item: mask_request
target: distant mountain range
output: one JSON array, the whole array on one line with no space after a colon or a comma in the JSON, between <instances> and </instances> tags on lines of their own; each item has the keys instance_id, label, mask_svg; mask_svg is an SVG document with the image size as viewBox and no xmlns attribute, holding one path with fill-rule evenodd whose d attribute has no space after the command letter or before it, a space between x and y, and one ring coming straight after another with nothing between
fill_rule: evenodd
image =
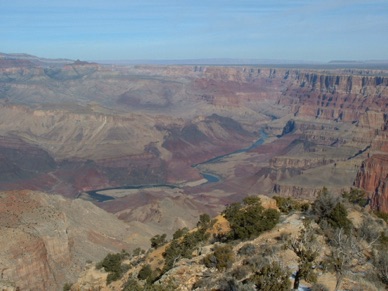
<instances>
[{"instance_id":1,"label":"distant mountain range","mask_svg":"<svg viewBox=\"0 0 388 291\"><path fill-rule=\"evenodd\" d=\"M368 60L364 61L348 60L335 60L327 62L310 61L300 60L272 59L246 59L224 58L208 58L206 59L187 59L165 60L151 60L147 59L137 60L95 60L93 61L102 64L125 65L139 65L143 64L158 65L214 65L218 66L227 65L261 65L275 67L279 67L318 68L329 68L346 67L353 68L357 67L364 68L388 69L388 60Z\"/></svg>"},{"instance_id":2,"label":"distant mountain range","mask_svg":"<svg viewBox=\"0 0 388 291\"><path fill-rule=\"evenodd\" d=\"M388 60L333 60L328 62L324 62L300 60L274 59L256 59L234 58L200 58L198 59L167 59L163 60L153 59L138 59L116 60L89 60L100 64L109 65L214 65L218 66L223 65L259 65L279 67L322 68L341 68L346 67L353 68L388 69ZM27 60L37 65L50 66L69 64L74 62L76 60L62 58L54 59L43 58L23 53L18 53L8 54L0 52L0 59Z\"/></svg>"},{"instance_id":3,"label":"distant mountain range","mask_svg":"<svg viewBox=\"0 0 388 291\"><path fill-rule=\"evenodd\" d=\"M59 59L55 59L43 58L23 53L14 53L10 54L2 53L0 51L0 59L15 60L29 61L34 64L36 65L43 66L52 66L69 64L74 62L74 60L61 58Z\"/></svg>"}]
</instances>

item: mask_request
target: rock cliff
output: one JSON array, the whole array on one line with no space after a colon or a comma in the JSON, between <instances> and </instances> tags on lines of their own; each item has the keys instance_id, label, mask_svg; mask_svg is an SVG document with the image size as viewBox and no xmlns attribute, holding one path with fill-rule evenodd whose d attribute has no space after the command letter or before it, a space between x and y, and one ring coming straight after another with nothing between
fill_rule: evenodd
<instances>
[{"instance_id":1,"label":"rock cliff","mask_svg":"<svg viewBox=\"0 0 388 291\"><path fill-rule=\"evenodd\" d=\"M9 192L0 192L0 289L8 286L12 290L59 290L67 282L73 282L78 276L87 262L99 260L109 252L117 252L123 249L129 250L139 246L148 245L148 238L142 239L141 236L133 237L136 230L131 228L126 224L90 203L82 200L67 200L61 197L30 191L11 191Z\"/></svg>"},{"instance_id":2,"label":"rock cliff","mask_svg":"<svg viewBox=\"0 0 388 291\"><path fill-rule=\"evenodd\" d=\"M370 195L372 208L384 212L388 212L388 155L375 154L363 162L355 180L355 186L366 190Z\"/></svg>"}]
</instances>

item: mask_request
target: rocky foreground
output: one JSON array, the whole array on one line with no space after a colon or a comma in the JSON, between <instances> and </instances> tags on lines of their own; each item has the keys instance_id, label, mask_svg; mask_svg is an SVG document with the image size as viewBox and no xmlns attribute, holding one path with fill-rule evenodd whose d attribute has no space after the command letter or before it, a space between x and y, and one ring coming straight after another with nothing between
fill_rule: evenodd
<instances>
[{"instance_id":1,"label":"rocky foreground","mask_svg":"<svg viewBox=\"0 0 388 291\"><path fill-rule=\"evenodd\" d=\"M229 209L234 209L233 213L228 213L228 208L213 220L206 220L206 216L201 216L196 228L190 231L181 229L175 233L172 240L168 241L161 236L155 236L150 240L155 245L145 253L141 252L110 254L98 263L89 267L75 283L66 285L67 290L214 290L292 290L334 290L382 290L388 286L388 274L385 266L388 261L387 244L388 235L386 221L359 207L344 200L335 200L334 196L323 194L324 190L312 205L294 200L277 198L276 201L265 196L259 197L264 210L256 208L255 202L244 200L242 212L233 203ZM271 225L267 230L264 221L257 222L260 218L259 212L273 211L275 214L279 212L278 205L282 214L276 225ZM236 224L236 219L241 216L245 225ZM327 204L330 199L334 204ZM243 225L244 231L239 230ZM256 228L250 229L253 224Z\"/></svg>"}]
</instances>

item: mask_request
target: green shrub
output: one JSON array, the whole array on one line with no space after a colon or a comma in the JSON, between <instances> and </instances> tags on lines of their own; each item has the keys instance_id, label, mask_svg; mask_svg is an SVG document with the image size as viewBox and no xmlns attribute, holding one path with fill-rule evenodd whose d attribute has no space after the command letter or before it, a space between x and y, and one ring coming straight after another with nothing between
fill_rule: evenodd
<instances>
[{"instance_id":1,"label":"green shrub","mask_svg":"<svg viewBox=\"0 0 388 291\"><path fill-rule=\"evenodd\" d=\"M161 234L163 235L156 235L150 239L151 243L151 247L156 249L157 248L167 243L166 238L166 234Z\"/></svg>"},{"instance_id":2,"label":"green shrub","mask_svg":"<svg viewBox=\"0 0 388 291\"><path fill-rule=\"evenodd\" d=\"M286 214L288 214L293 211L297 211L301 210L301 204L297 201L289 197L285 197L276 196L272 197L276 200L278 208L280 209L280 211Z\"/></svg>"},{"instance_id":3,"label":"green shrub","mask_svg":"<svg viewBox=\"0 0 388 291\"><path fill-rule=\"evenodd\" d=\"M327 219L329 224L334 228L342 228L347 231L349 231L350 230L352 225L351 221L347 218L348 213L345 207L342 203L337 203L337 204L332 211L328 214Z\"/></svg>"},{"instance_id":4,"label":"green shrub","mask_svg":"<svg viewBox=\"0 0 388 291\"><path fill-rule=\"evenodd\" d=\"M257 253L257 249L256 246L250 243L247 243L238 250L238 255L252 256L256 254Z\"/></svg>"},{"instance_id":5,"label":"green shrub","mask_svg":"<svg viewBox=\"0 0 388 291\"><path fill-rule=\"evenodd\" d=\"M63 287L63 291L70 291L71 290L72 284L70 283L65 283Z\"/></svg>"},{"instance_id":6,"label":"green shrub","mask_svg":"<svg viewBox=\"0 0 388 291\"><path fill-rule=\"evenodd\" d=\"M366 195L365 191L351 188L352 189L348 192L344 191L342 194L342 197L346 200L353 204L360 205L358 206L365 207L368 203L368 199L366 196Z\"/></svg>"},{"instance_id":7,"label":"green shrub","mask_svg":"<svg viewBox=\"0 0 388 291\"><path fill-rule=\"evenodd\" d=\"M145 252L145 250L144 250L139 247L137 248L135 248L132 252L132 256L139 256L140 254L144 254Z\"/></svg>"},{"instance_id":8,"label":"green shrub","mask_svg":"<svg viewBox=\"0 0 388 291\"><path fill-rule=\"evenodd\" d=\"M229 239L251 239L258 236L263 232L271 229L278 223L280 216L279 212L273 209L264 209L261 204L259 197L248 197L243 200L243 203L234 203L226 207L223 214L230 224L231 230L229 234Z\"/></svg>"},{"instance_id":9,"label":"green shrub","mask_svg":"<svg viewBox=\"0 0 388 291\"><path fill-rule=\"evenodd\" d=\"M247 266L239 266L235 268L230 274L232 277L238 279L236 280L241 280L246 278L250 272L250 268Z\"/></svg>"},{"instance_id":10,"label":"green shrub","mask_svg":"<svg viewBox=\"0 0 388 291\"><path fill-rule=\"evenodd\" d=\"M243 265L247 265L248 266L252 268L250 269L256 270L260 269L266 265L270 264L268 258L261 255L261 254L255 256L249 257L243 261Z\"/></svg>"},{"instance_id":11,"label":"green shrub","mask_svg":"<svg viewBox=\"0 0 388 291\"><path fill-rule=\"evenodd\" d=\"M123 286L123 291L143 291L144 289L139 283L137 280L131 277L127 281Z\"/></svg>"},{"instance_id":12,"label":"green shrub","mask_svg":"<svg viewBox=\"0 0 388 291\"><path fill-rule=\"evenodd\" d=\"M387 223L388 223L388 213L381 212L379 211L375 211L374 214L378 217L382 219Z\"/></svg>"},{"instance_id":13,"label":"green shrub","mask_svg":"<svg viewBox=\"0 0 388 291\"><path fill-rule=\"evenodd\" d=\"M328 192L327 188L324 187L314 202L312 206L312 211L317 217L317 221L321 226L321 227L327 224L331 227L335 229L342 228L348 232L351 229L352 225L351 221L347 217L347 210L343 204L341 203L339 198L334 196Z\"/></svg>"},{"instance_id":14,"label":"green shrub","mask_svg":"<svg viewBox=\"0 0 388 291\"><path fill-rule=\"evenodd\" d=\"M374 255L374 258L373 263L376 269L378 277L379 277L382 282L388 286L388 252L386 251L380 251Z\"/></svg>"},{"instance_id":15,"label":"green shrub","mask_svg":"<svg viewBox=\"0 0 388 291\"><path fill-rule=\"evenodd\" d=\"M211 217L207 214L201 214L199 218L199 221L197 223L197 227L200 228L205 228L205 229L209 228L209 227L211 223Z\"/></svg>"},{"instance_id":16,"label":"green shrub","mask_svg":"<svg viewBox=\"0 0 388 291\"><path fill-rule=\"evenodd\" d=\"M371 217L366 217L363 221L358 229L357 233L358 237L372 244L378 242L378 241L381 236L378 225L377 224Z\"/></svg>"},{"instance_id":17,"label":"green shrub","mask_svg":"<svg viewBox=\"0 0 388 291\"><path fill-rule=\"evenodd\" d=\"M281 291L286 291L290 290L291 283L289 279L290 273L286 270L281 267L279 263L274 262L264 266L255 274L250 278L256 286L257 290L268 291L274 291L272 290Z\"/></svg>"},{"instance_id":18,"label":"green shrub","mask_svg":"<svg viewBox=\"0 0 388 291\"><path fill-rule=\"evenodd\" d=\"M332 211L339 201L339 199L328 192L328 190L325 186L319 193L318 196L312 205L312 212L317 216L318 220L320 220L326 218L331 211Z\"/></svg>"},{"instance_id":19,"label":"green shrub","mask_svg":"<svg viewBox=\"0 0 388 291\"><path fill-rule=\"evenodd\" d=\"M232 247L228 245L222 246L218 246L218 244L215 248L214 253L206 256L203 261L205 265L209 268L215 267L216 268L220 271L224 270L231 267L235 259L234 257L234 253Z\"/></svg>"},{"instance_id":20,"label":"green shrub","mask_svg":"<svg viewBox=\"0 0 388 291\"><path fill-rule=\"evenodd\" d=\"M107 272L117 272L120 270L121 266L121 254L119 253L115 254L109 253L103 260L96 265L96 268L98 269L105 268L103 269Z\"/></svg>"},{"instance_id":21,"label":"green shrub","mask_svg":"<svg viewBox=\"0 0 388 291\"><path fill-rule=\"evenodd\" d=\"M140 270L138 274L138 279L142 280L146 280L150 278L152 274L152 270L150 265L148 264L147 264L143 266Z\"/></svg>"},{"instance_id":22,"label":"green shrub","mask_svg":"<svg viewBox=\"0 0 388 291\"><path fill-rule=\"evenodd\" d=\"M186 227L179 229L176 231L175 232L173 235L173 239L177 239L183 236L189 232L189 229Z\"/></svg>"},{"instance_id":23,"label":"green shrub","mask_svg":"<svg viewBox=\"0 0 388 291\"><path fill-rule=\"evenodd\" d=\"M122 261L127 255L126 251L121 253L118 253L114 254L110 253L100 262L96 265L96 268L99 269L104 268L105 271L109 273L107 277L107 284L109 284L113 281L115 281L121 278L121 277L125 271L129 270L129 265L122 265Z\"/></svg>"},{"instance_id":24,"label":"green shrub","mask_svg":"<svg viewBox=\"0 0 388 291\"><path fill-rule=\"evenodd\" d=\"M238 282L235 278L225 277L218 279L218 286L217 290L222 291L231 291L242 290L242 283Z\"/></svg>"},{"instance_id":25,"label":"green shrub","mask_svg":"<svg viewBox=\"0 0 388 291\"><path fill-rule=\"evenodd\" d=\"M201 225L198 230L193 232L187 233L180 239L177 238L172 241L163 254L165 261L163 273L167 271L173 267L175 263L182 258L191 258L193 251L197 248L200 243L209 239L209 234L205 231L208 231L203 222L205 222L200 218L199 224Z\"/></svg>"},{"instance_id":26,"label":"green shrub","mask_svg":"<svg viewBox=\"0 0 388 291\"><path fill-rule=\"evenodd\" d=\"M112 282L115 281L116 281L121 278L122 274L120 273L114 272L110 272L107 277L106 281L108 285Z\"/></svg>"},{"instance_id":27,"label":"green shrub","mask_svg":"<svg viewBox=\"0 0 388 291\"><path fill-rule=\"evenodd\" d=\"M303 203L299 206L301 207L301 211L304 212L308 212L310 207L310 204L308 203Z\"/></svg>"}]
</instances>

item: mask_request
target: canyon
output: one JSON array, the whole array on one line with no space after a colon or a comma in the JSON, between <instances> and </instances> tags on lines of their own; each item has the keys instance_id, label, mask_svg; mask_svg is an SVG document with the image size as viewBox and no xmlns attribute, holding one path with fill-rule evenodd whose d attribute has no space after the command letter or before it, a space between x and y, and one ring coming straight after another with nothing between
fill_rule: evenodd
<instances>
[{"instance_id":1,"label":"canyon","mask_svg":"<svg viewBox=\"0 0 388 291\"><path fill-rule=\"evenodd\" d=\"M250 66L217 67L207 66L114 66L78 61L60 60L50 62L30 57L3 55L0 68L0 104L1 190L30 189L60 194L68 198L87 197L86 191L136 185L176 185L184 193L192 196L202 192L220 191L231 201L234 197L248 195L250 191L312 198L325 185L338 193L351 186L361 187L368 192L374 209L387 211L385 182L387 122L387 71L366 69L293 69ZM202 173L215 174L223 183L202 183ZM238 152L250 146L264 134L268 137L263 145ZM108 210L116 201L107 201L103 207ZM198 185L190 188L184 185ZM217 161L211 160L222 155Z\"/></svg>"},{"instance_id":2,"label":"canyon","mask_svg":"<svg viewBox=\"0 0 388 291\"><path fill-rule=\"evenodd\" d=\"M364 190L373 210L388 212L388 71L382 69L272 68L268 66L212 66L190 65L183 66L145 65L121 66L65 60L42 60L37 58L0 54L0 185L2 205L15 205L0 210L3 217L23 217L3 226L5 231L18 231L14 239L24 241L33 234L24 228L39 218L24 213L44 207L39 204L55 205L56 224L71 211L73 216L84 211L82 207L91 208L101 217L109 214L125 232L112 234L120 244L111 247L128 249L147 244L150 237L159 233L173 234L177 228L193 227L200 213L218 214L227 205L246 196L260 194L285 196L313 200L324 186L338 195L354 186ZM70 266L74 260L70 249L60 249L61 259L55 258L47 249L48 244L54 243L53 249L66 247L55 244L55 240L76 241L65 234L54 238L38 229L33 232L35 239L26 248L41 250L37 257L47 256L47 263L37 267L37 274L17 265L3 276L9 280L31 280L39 274L47 284L55 284L49 269L63 261ZM81 267L88 260L94 261L102 257L82 254ZM15 250L1 254L9 257L3 262L12 262ZM57 286L72 278L61 274ZM103 195L109 199L98 200L91 193ZM23 201L34 201L29 211ZM106 242L96 238L101 247L106 247ZM207 174L217 178L212 181L206 180ZM124 237L138 237L133 242ZM64 221L60 229L67 229ZM77 205L80 210L70 210Z\"/></svg>"}]
</instances>

